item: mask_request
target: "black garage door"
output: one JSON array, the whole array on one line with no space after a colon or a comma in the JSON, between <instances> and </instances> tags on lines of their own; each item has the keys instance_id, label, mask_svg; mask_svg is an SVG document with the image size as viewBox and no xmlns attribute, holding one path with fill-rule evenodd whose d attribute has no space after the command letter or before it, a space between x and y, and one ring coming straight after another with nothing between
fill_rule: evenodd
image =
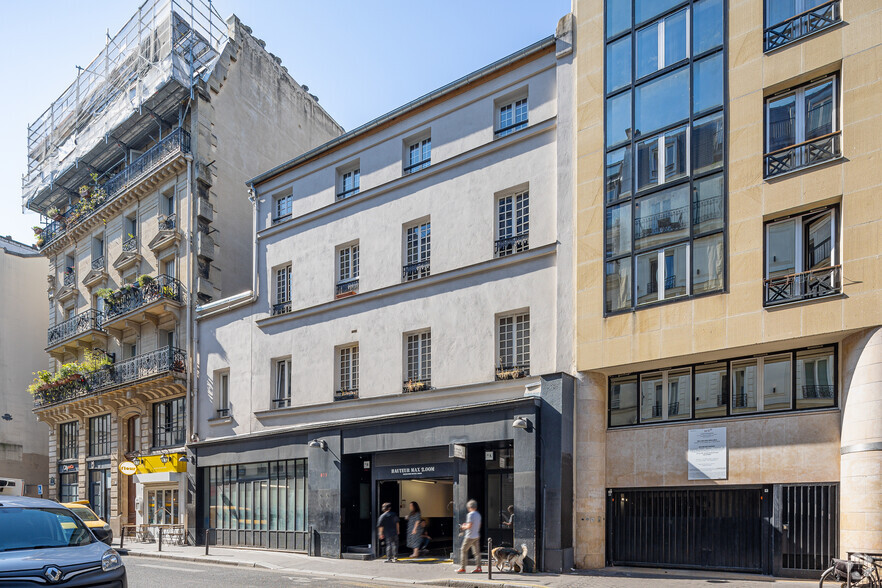
<instances>
[{"instance_id":1,"label":"black garage door","mask_svg":"<svg viewBox=\"0 0 882 588\"><path fill-rule=\"evenodd\" d=\"M708 489L676 489L609 490L607 511L608 557L612 565L682 567L759 572L764 570L763 552L763 509L770 509L762 488Z\"/></svg>"}]
</instances>

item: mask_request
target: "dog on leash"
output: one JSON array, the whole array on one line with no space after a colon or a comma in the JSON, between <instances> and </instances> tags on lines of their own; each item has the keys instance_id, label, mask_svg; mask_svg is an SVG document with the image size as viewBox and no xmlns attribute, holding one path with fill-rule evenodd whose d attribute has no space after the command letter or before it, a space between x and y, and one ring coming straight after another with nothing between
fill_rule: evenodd
<instances>
[{"instance_id":1,"label":"dog on leash","mask_svg":"<svg viewBox=\"0 0 882 588\"><path fill-rule=\"evenodd\" d=\"M497 547L492 550L492 555L497 570L501 572L507 568L510 571L522 572L524 568L524 560L528 554L528 550L526 544L521 544L521 552L511 547Z\"/></svg>"}]
</instances>

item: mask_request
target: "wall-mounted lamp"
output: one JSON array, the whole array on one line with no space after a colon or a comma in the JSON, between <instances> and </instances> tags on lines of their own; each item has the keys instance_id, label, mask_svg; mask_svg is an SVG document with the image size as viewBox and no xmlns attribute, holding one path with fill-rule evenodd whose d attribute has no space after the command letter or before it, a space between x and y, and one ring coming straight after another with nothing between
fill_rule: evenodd
<instances>
[{"instance_id":1,"label":"wall-mounted lamp","mask_svg":"<svg viewBox=\"0 0 882 588\"><path fill-rule=\"evenodd\" d=\"M177 461L180 463L185 463L190 462L190 460L186 455L183 455L179 456Z\"/></svg>"},{"instance_id":2,"label":"wall-mounted lamp","mask_svg":"<svg viewBox=\"0 0 882 588\"><path fill-rule=\"evenodd\" d=\"M308 442L308 446L312 448L319 448L324 451L328 451L328 445L326 441L322 439L314 439Z\"/></svg>"},{"instance_id":3,"label":"wall-mounted lamp","mask_svg":"<svg viewBox=\"0 0 882 588\"><path fill-rule=\"evenodd\" d=\"M141 461L139 458L136 457L131 460L134 465L140 465Z\"/></svg>"},{"instance_id":4,"label":"wall-mounted lamp","mask_svg":"<svg viewBox=\"0 0 882 588\"><path fill-rule=\"evenodd\" d=\"M168 463L169 459L169 458L166 454L162 454L160 458L160 461L164 464Z\"/></svg>"},{"instance_id":5,"label":"wall-mounted lamp","mask_svg":"<svg viewBox=\"0 0 882 588\"><path fill-rule=\"evenodd\" d=\"M523 417L516 417L512 423L512 427L518 429L528 429L530 426L530 422L527 418Z\"/></svg>"}]
</instances>

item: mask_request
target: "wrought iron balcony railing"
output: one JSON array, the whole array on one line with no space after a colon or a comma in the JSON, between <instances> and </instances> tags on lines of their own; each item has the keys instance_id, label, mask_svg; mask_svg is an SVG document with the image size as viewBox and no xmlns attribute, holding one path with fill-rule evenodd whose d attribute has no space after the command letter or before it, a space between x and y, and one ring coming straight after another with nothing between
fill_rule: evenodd
<instances>
[{"instance_id":1,"label":"wrought iron balcony railing","mask_svg":"<svg viewBox=\"0 0 882 588\"><path fill-rule=\"evenodd\" d=\"M93 258L91 265L93 270L100 270L105 268L106 260L104 254Z\"/></svg>"},{"instance_id":2,"label":"wrought iron balcony railing","mask_svg":"<svg viewBox=\"0 0 882 588\"><path fill-rule=\"evenodd\" d=\"M831 399L834 395L834 385L801 385L803 399Z\"/></svg>"},{"instance_id":3,"label":"wrought iron balcony railing","mask_svg":"<svg viewBox=\"0 0 882 588\"><path fill-rule=\"evenodd\" d=\"M72 338L80 334L91 330L102 331L101 322L104 314L92 308L48 329L48 345L51 346Z\"/></svg>"},{"instance_id":4,"label":"wrought iron balcony railing","mask_svg":"<svg viewBox=\"0 0 882 588\"><path fill-rule=\"evenodd\" d=\"M841 157L840 144L840 130L815 138L765 154L765 177L771 177Z\"/></svg>"},{"instance_id":5,"label":"wrought iron balcony railing","mask_svg":"<svg viewBox=\"0 0 882 588\"><path fill-rule=\"evenodd\" d=\"M407 264L403 266L402 276L404 281L410 281L430 276L430 258L425 259L414 263Z\"/></svg>"},{"instance_id":6,"label":"wrought iron balcony railing","mask_svg":"<svg viewBox=\"0 0 882 588\"><path fill-rule=\"evenodd\" d=\"M288 220L292 218L292 214L291 213L287 213L278 217L273 217L272 220L272 224L274 225Z\"/></svg>"},{"instance_id":7,"label":"wrought iron balcony railing","mask_svg":"<svg viewBox=\"0 0 882 588\"><path fill-rule=\"evenodd\" d=\"M169 346L121 361L97 371L75 376L67 383L36 392L34 396L35 407L40 408L67 401L90 396L143 379L173 372L178 373L186 373L186 354L184 350Z\"/></svg>"},{"instance_id":8,"label":"wrought iron balcony railing","mask_svg":"<svg viewBox=\"0 0 882 588\"><path fill-rule=\"evenodd\" d=\"M421 391L431 389L431 378L411 378L403 382L403 392L406 393Z\"/></svg>"},{"instance_id":9,"label":"wrought iron balcony railing","mask_svg":"<svg viewBox=\"0 0 882 588\"><path fill-rule=\"evenodd\" d=\"M274 316L283 314L290 313L292 309L292 304L290 300L273 304L271 311L271 315Z\"/></svg>"},{"instance_id":10,"label":"wrought iron balcony railing","mask_svg":"<svg viewBox=\"0 0 882 588\"><path fill-rule=\"evenodd\" d=\"M359 278L355 278L349 280L337 283L335 289L335 297L340 298L357 293L359 289Z\"/></svg>"},{"instance_id":11,"label":"wrought iron balcony railing","mask_svg":"<svg viewBox=\"0 0 882 588\"><path fill-rule=\"evenodd\" d=\"M839 0L830 0L818 6L793 16L765 29L765 50L770 51L796 40L835 25L841 20Z\"/></svg>"},{"instance_id":12,"label":"wrought iron balcony railing","mask_svg":"<svg viewBox=\"0 0 882 588\"><path fill-rule=\"evenodd\" d=\"M122 245L122 252L133 252L137 250L137 236L131 236L124 241Z\"/></svg>"},{"instance_id":13,"label":"wrought iron balcony railing","mask_svg":"<svg viewBox=\"0 0 882 588\"><path fill-rule=\"evenodd\" d=\"M218 408L220 409L216 409L216 414L217 418L225 418L230 416L230 409L228 408Z\"/></svg>"},{"instance_id":14,"label":"wrought iron balcony railing","mask_svg":"<svg viewBox=\"0 0 882 588\"><path fill-rule=\"evenodd\" d=\"M116 291L112 296L113 300L108 302L105 312L105 317L107 321L115 319L143 307L163 299L181 303L184 302L185 290L182 284L176 279L163 274L140 286L128 286Z\"/></svg>"},{"instance_id":15,"label":"wrought iron balcony railing","mask_svg":"<svg viewBox=\"0 0 882 588\"><path fill-rule=\"evenodd\" d=\"M343 388L345 389L336 390L334 394L334 401L346 400L350 399L354 399L358 398L358 388Z\"/></svg>"},{"instance_id":16,"label":"wrought iron balcony railing","mask_svg":"<svg viewBox=\"0 0 882 588\"><path fill-rule=\"evenodd\" d=\"M165 230L174 230L176 227L176 215L175 213L167 215L162 215L158 216L158 230L162 231Z\"/></svg>"},{"instance_id":17,"label":"wrought iron balcony railing","mask_svg":"<svg viewBox=\"0 0 882 588\"><path fill-rule=\"evenodd\" d=\"M74 270L69 270L64 272L63 279L63 285L66 287L74 287L76 284L76 274Z\"/></svg>"},{"instance_id":18,"label":"wrought iron balcony railing","mask_svg":"<svg viewBox=\"0 0 882 588\"><path fill-rule=\"evenodd\" d=\"M635 238L643 238L687 229L689 218L689 205L661 212L635 219Z\"/></svg>"},{"instance_id":19,"label":"wrought iron balcony railing","mask_svg":"<svg viewBox=\"0 0 882 588\"><path fill-rule=\"evenodd\" d=\"M142 179L162 163L175 154L190 152L190 134L182 128L178 128L144 153L121 171L113 176L100 186L104 191L104 196L99 202L95 202L95 208L86 214L78 214L75 222L79 223L103 209L106 204L117 197L128 188ZM41 235L44 241L43 248L65 233L68 227L68 220L73 213L72 209L63 214L62 218L56 219L45 227Z\"/></svg>"},{"instance_id":20,"label":"wrought iron balcony railing","mask_svg":"<svg viewBox=\"0 0 882 588\"><path fill-rule=\"evenodd\" d=\"M722 196L717 196L693 202L693 224L698 225L711 220L718 219L722 222L723 214L723 205Z\"/></svg>"},{"instance_id":21,"label":"wrought iron balcony railing","mask_svg":"<svg viewBox=\"0 0 882 588\"><path fill-rule=\"evenodd\" d=\"M496 367L496 380L503 380L523 378L530 375L530 367L528 362L515 365L502 365Z\"/></svg>"},{"instance_id":22,"label":"wrought iron balcony railing","mask_svg":"<svg viewBox=\"0 0 882 588\"><path fill-rule=\"evenodd\" d=\"M503 256L518 252L529 250L529 232L525 232L514 236L500 238L495 241L495 254L498 256Z\"/></svg>"},{"instance_id":23,"label":"wrought iron balcony railing","mask_svg":"<svg viewBox=\"0 0 882 588\"><path fill-rule=\"evenodd\" d=\"M841 265L824 268L772 278L764 279L764 306L772 306L802 300L813 299L841 293Z\"/></svg>"}]
</instances>

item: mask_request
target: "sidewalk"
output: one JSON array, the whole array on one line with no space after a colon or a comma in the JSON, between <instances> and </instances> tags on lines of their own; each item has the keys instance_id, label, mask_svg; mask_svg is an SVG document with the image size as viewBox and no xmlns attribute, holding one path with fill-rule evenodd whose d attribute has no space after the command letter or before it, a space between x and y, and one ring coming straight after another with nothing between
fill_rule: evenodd
<instances>
[{"instance_id":1,"label":"sidewalk","mask_svg":"<svg viewBox=\"0 0 882 588\"><path fill-rule=\"evenodd\" d=\"M566 574L519 574L494 572L492 580L488 580L486 564L483 574L455 574L456 567L451 561L428 558L415 560L403 558L396 564L385 563L381 560L367 561L319 558L295 553L243 548L211 547L210 554L206 557L204 547L164 545L160 553L155 543L127 542L121 552L124 557L150 557L181 561L253 567L359 581L376 581L426 585L471 587L492 586L499 588L573 587L586 588L602 587L629 588L676 586L705 586L709 583L720 583L747 588L804 588L817 585L817 580L784 580L754 575L618 567L586 571L581 570Z\"/></svg>"}]
</instances>

